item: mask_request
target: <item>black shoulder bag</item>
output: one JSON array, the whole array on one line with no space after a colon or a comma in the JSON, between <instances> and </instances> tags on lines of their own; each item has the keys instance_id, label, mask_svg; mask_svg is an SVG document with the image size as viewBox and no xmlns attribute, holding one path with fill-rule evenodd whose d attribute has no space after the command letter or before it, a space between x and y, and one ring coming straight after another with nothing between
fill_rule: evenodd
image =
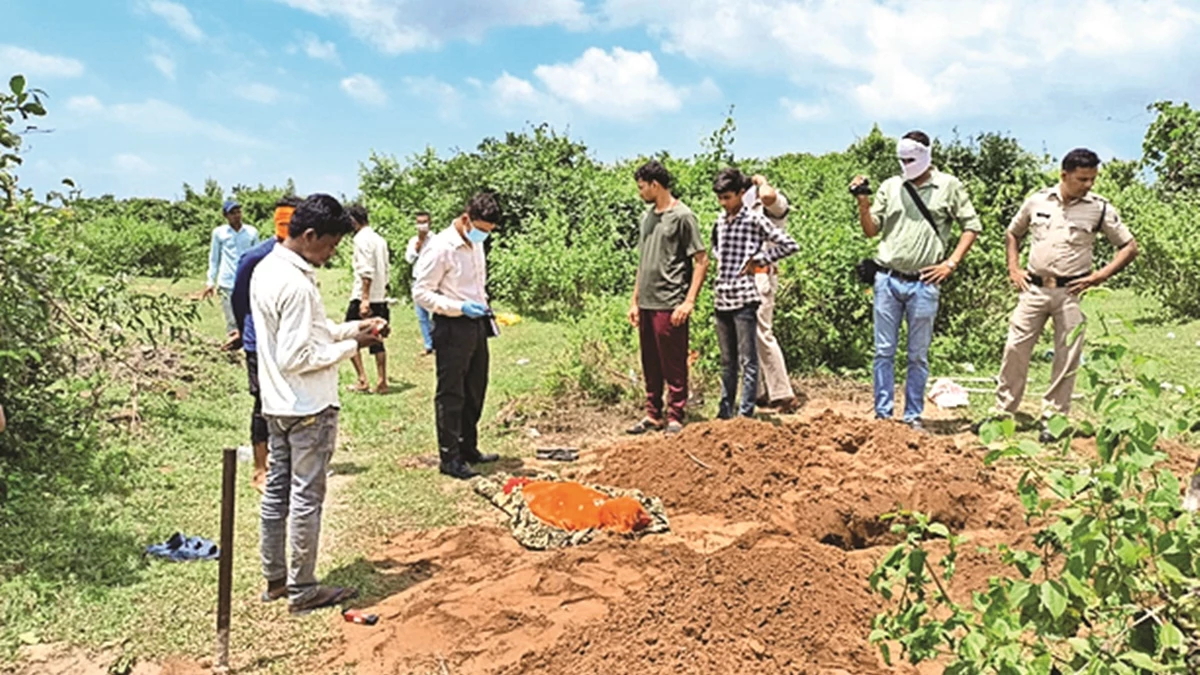
<instances>
[{"instance_id":1,"label":"black shoulder bag","mask_svg":"<svg viewBox=\"0 0 1200 675\"><path fill-rule=\"evenodd\" d=\"M856 274L860 282L867 285L873 285L880 267L874 258L867 258L860 261L855 268ZM906 180L903 183L907 192L935 233L940 236L937 226L929 210L910 181Z\"/></svg>"}]
</instances>

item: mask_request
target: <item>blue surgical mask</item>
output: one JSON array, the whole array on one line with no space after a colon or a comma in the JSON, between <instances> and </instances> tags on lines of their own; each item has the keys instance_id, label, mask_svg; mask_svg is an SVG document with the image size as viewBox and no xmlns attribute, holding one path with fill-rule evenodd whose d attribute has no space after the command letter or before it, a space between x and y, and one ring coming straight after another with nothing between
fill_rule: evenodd
<instances>
[{"instance_id":1,"label":"blue surgical mask","mask_svg":"<svg viewBox=\"0 0 1200 675\"><path fill-rule=\"evenodd\" d=\"M467 233L467 238L474 243L481 244L489 237L489 233L473 227Z\"/></svg>"}]
</instances>

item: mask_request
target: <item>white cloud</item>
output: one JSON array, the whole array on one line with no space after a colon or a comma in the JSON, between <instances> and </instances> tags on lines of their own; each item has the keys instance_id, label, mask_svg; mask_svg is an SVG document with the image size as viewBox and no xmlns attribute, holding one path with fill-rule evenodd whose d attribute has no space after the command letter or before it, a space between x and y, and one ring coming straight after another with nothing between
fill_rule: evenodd
<instances>
[{"instance_id":1,"label":"white cloud","mask_svg":"<svg viewBox=\"0 0 1200 675\"><path fill-rule=\"evenodd\" d=\"M408 94L424 101L429 101L437 106L439 114L443 119L456 117L460 112L463 101L463 96L454 86L433 77L404 77L403 82Z\"/></svg>"},{"instance_id":2,"label":"white cloud","mask_svg":"<svg viewBox=\"0 0 1200 675\"><path fill-rule=\"evenodd\" d=\"M317 60L321 60L333 63L340 63L336 44L330 41L323 41L315 34L301 32L297 37L299 44L289 46L288 53L295 53L302 50L308 57Z\"/></svg>"},{"instance_id":3,"label":"white cloud","mask_svg":"<svg viewBox=\"0 0 1200 675\"><path fill-rule=\"evenodd\" d=\"M1009 111L1027 113L1056 103L1060 111L1130 87L1153 92L1152 82L1174 83L1187 72L1200 76L1200 68L1181 52L1194 47L1200 34L1200 8L1188 0L1084 0L1074 3L1047 3L1036 0L985 0L952 4L941 0L907 0L903 3L868 0L665 0L653 4L638 0L605 0L601 13L611 27L643 26L668 51L700 62L789 78L805 99L815 93L880 119L948 117ZM791 106L792 113L807 118L817 111Z\"/></svg>"},{"instance_id":4,"label":"white cloud","mask_svg":"<svg viewBox=\"0 0 1200 675\"><path fill-rule=\"evenodd\" d=\"M43 54L12 45L0 45L0 63L4 64L3 68L6 75L21 73L29 78L78 77L84 72L84 66L80 61L70 58Z\"/></svg>"},{"instance_id":5,"label":"white cloud","mask_svg":"<svg viewBox=\"0 0 1200 675\"><path fill-rule=\"evenodd\" d=\"M829 112L828 106L824 104L814 104L795 101L787 97L782 97L779 102L789 113L792 118L797 120L804 121L817 119L825 117Z\"/></svg>"},{"instance_id":6,"label":"white cloud","mask_svg":"<svg viewBox=\"0 0 1200 675\"><path fill-rule=\"evenodd\" d=\"M174 139L191 138L230 145L250 147L260 147L265 144L255 137L233 130L217 122L197 118L178 106L156 99L149 99L143 102L107 105L94 96L74 96L67 101L66 109L82 119L98 121L105 124L116 124L136 130L139 134L160 135Z\"/></svg>"},{"instance_id":7,"label":"white cloud","mask_svg":"<svg viewBox=\"0 0 1200 675\"><path fill-rule=\"evenodd\" d=\"M237 87L234 91L237 96L249 101L264 104L270 104L276 102L279 98L280 93L278 89L266 84L256 82L252 82Z\"/></svg>"},{"instance_id":8,"label":"white cloud","mask_svg":"<svg viewBox=\"0 0 1200 675\"><path fill-rule=\"evenodd\" d=\"M166 77L171 80L175 79L176 64L172 57L168 55L160 53L152 53L148 58L157 70Z\"/></svg>"},{"instance_id":9,"label":"white cloud","mask_svg":"<svg viewBox=\"0 0 1200 675\"><path fill-rule=\"evenodd\" d=\"M687 93L672 85L661 76L656 60L650 52L633 52L617 47L610 54L599 48L589 48L578 60L568 64L540 65L533 72L552 96L598 116L622 118L633 118L644 114L679 110Z\"/></svg>"},{"instance_id":10,"label":"white cloud","mask_svg":"<svg viewBox=\"0 0 1200 675\"><path fill-rule=\"evenodd\" d=\"M149 0L145 6L149 11L166 21L169 26L185 38L194 42L200 42L206 36L196 23L191 13L186 6L167 0Z\"/></svg>"},{"instance_id":11,"label":"white cloud","mask_svg":"<svg viewBox=\"0 0 1200 675\"><path fill-rule=\"evenodd\" d=\"M505 106L535 104L543 97L529 81L513 76L506 71L490 85L490 92L500 104Z\"/></svg>"},{"instance_id":12,"label":"white cloud","mask_svg":"<svg viewBox=\"0 0 1200 675\"><path fill-rule=\"evenodd\" d=\"M387 102L387 95L377 81L367 75L359 73L348 77L341 80L340 86L348 95L358 101L369 105L382 106Z\"/></svg>"},{"instance_id":13,"label":"white cloud","mask_svg":"<svg viewBox=\"0 0 1200 675\"><path fill-rule=\"evenodd\" d=\"M356 36L386 53L397 54L426 49L436 49L450 39L481 40L488 31L497 28L521 26L533 27L558 25L577 30L587 27L590 21L582 0L421 0L275 0L292 7L323 17L334 18L347 24Z\"/></svg>"},{"instance_id":14,"label":"white cloud","mask_svg":"<svg viewBox=\"0 0 1200 675\"><path fill-rule=\"evenodd\" d=\"M72 97L67 101L66 106L67 110L74 113L82 115L94 115L104 112L104 106L100 100L94 96L88 95L86 96L78 96Z\"/></svg>"},{"instance_id":15,"label":"white cloud","mask_svg":"<svg viewBox=\"0 0 1200 675\"><path fill-rule=\"evenodd\" d=\"M113 170L122 174L152 174L157 170L155 166L146 160L139 156L134 154L122 153L113 157L112 164Z\"/></svg>"}]
</instances>

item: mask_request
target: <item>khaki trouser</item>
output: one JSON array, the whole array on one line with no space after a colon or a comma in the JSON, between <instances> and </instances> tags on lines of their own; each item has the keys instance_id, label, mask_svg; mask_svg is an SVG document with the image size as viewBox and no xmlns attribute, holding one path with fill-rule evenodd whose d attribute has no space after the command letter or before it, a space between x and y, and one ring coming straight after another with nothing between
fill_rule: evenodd
<instances>
[{"instance_id":1,"label":"khaki trouser","mask_svg":"<svg viewBox=\"0 0 1200 675\"><path fill-rule=\"evenodd\" d=\"M1071 294L1064 288L1047 288L1031 286L1029 291L1020 294L1018 304L1012 316L1003 358L996 398L996 407L1014 414L1018 409L1026 388L1031 355L1048 319L1054 319L1054 356L1050 386L1043 398L1043 410L1067 414L1070 409L1072 395L1084 345L1082 326L1087 320L1080 308L1078 296ZM1068 346L1067 340L1078 327L1080 329L1074 341Z\"/></svg>"},{"instance_id":2,"label":"khaki trouser","mask_svg":"<svg viewBox=\"0 0 1200 675\"><path fill-rule=\"evenodd\" d=\"M775 303L775 296L778 286L777 274L757 273L755 279L762 300L757 312L757 326L756 337L759 362L758 392L757 398L766 398L771 402L793 398L794 394L781 347L773 334L773 318Z\"/></svg>"}]
</instances>

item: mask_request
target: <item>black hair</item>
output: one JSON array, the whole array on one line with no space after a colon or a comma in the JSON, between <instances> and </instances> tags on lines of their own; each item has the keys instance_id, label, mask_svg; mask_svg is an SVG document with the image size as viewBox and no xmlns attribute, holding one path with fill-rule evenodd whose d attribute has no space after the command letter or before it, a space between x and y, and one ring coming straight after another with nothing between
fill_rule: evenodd
<instances>
[{"instance_id":1,"label":"black hair","mask_svg":"<svg viewBox=\"0 0 1200 675\"><path fill-rule=\"evenodd\" d=\"M928 135L922 131L914 130L905 134L902 138L915 141L926 147L930 147L931 141Z\"/></svg>"},{"instance_id":2,"label":"black hair","mask_svg":"<svg viewBox=\"0 0 1200 675\"><path fill-rule=\"evenodd\" d=\"M302 199L295 195L283 195L275 204L275 208L289 207L296 208L302 203Z\"/></svg>"},{"instance_id":3,"label":"black hair","mask_svg":"<svg viewBox=\"0 0 1200 675\"><path fill-rule=\"evenodd\" d=\"M634 176L635 180L644 181L648 183L652 182L656 182L666 189L670 189L673 183L673 177L663 164L657 160L651 159L638 168L635 172Z\"/></svg>"},{"instance_id":4,"label":"black hair","mask_svg":"<svg viewBox=\"0 0 1200 675\"><path fill-rule=\"evenodd\" d=\"M713 184L713 192L718 195L728 192L740 192L749 188L750 181L738 168L730 167L720 171L715 178Z\"/></svg>"},{"instance_id":5,"label":"black hair","mask_svg":"<svg viewBox=\"0 0 1200 675\"><path fill-rule=\"evenodd\" d=\"M348 215L338 200L327 194L318 193L309 196L298 205L289 224L289 237L298 238L308 230L314 230L318 237L331 236L343 236L352 232L353 228Z\"/></svg>"},{"instance_id":6,"label":"black hair","mask_svg":"<svg viewBox=\"0 0 1200 675\"><path fill-rule=\"evenodd\" d=\"M364 226L369 224L369 216L366 208L361 203L355 203L350 205L346 209L347 214L354 222Z\"/></svg>"},{"instance_id":7,"label":"black hair","mask_svg":"<svg viewBox=\"0 0 1200 675\"><path fill-rule=\"evenodd\" d=\"M1062 171L1069 172L1079 168L1085 168L1090 169L1099 167L1101 161L1098 155L1094 152L1085 148L1076 148L1067 153L1063 158L1061 163Z\"/></svg>"},{"instance_id":8,"label":"black hair","mask_svg":"<svg viewBox=\"0 0 1200 675\"><path fill-rule=\"evenodd\" d=\"M489 192L480 192L473 196L468 202L466 206L467 215L473 220L479 220L493 224L498 224L501 217L501 209L495 195Z\"/></svg>"},{"instance_id":9,"label":"black hair","mask_svg":"<svg viewBox=\"0 0 1200 675\"><path fill-rule=\"evenodd\" d=\"M423 216L427 219L431 219L431 214L427 211L421 210L416 213L414 216L418 218Z\"/></svg>"}]
</instances>

